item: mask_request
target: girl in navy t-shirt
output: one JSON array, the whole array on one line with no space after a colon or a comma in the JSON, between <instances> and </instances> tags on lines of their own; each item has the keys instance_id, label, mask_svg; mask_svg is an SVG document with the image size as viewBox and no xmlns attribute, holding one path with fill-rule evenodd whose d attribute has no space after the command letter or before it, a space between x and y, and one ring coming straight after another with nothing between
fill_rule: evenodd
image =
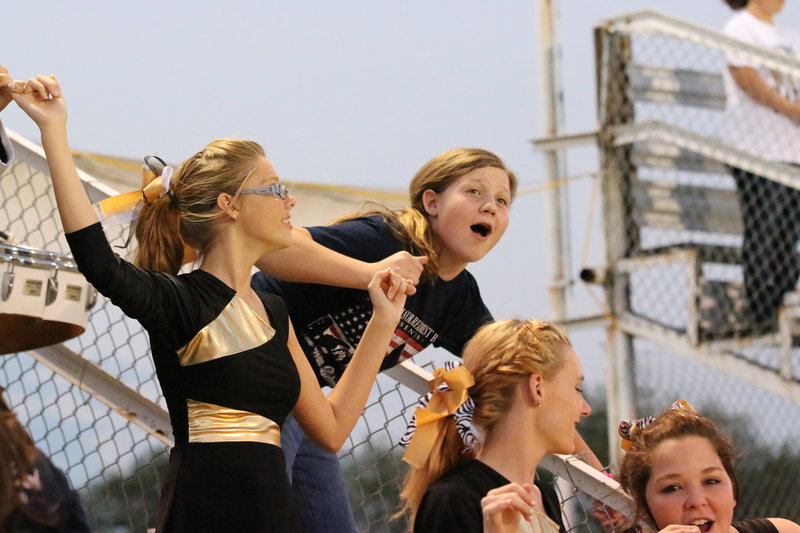
<instances>
[{"instance_id":1,"label":"girl in navy t-shirt","mask_svg":"<svg viewBox=\"0 0 800 533\"><path fill-rule=\"evenodd\" d=\"M425 164L412 179L409 187L410 207L400 210L376 211L349 218L327 227L295 228L295 245L263 258L257 265L264 273L254 275L253 284L256 288L277 293L286 300L294 327L321 385L333 386L345 368L371 310L363 288L369 273L390 266L405 278L418 279L417 293L409 298L381 368L390 368L432 344L460 356L463 346L482 325L494 319L482 299L476 281L465 267L482 258L498 243L509 223L509 210L517 189L517 179L496 154L477 148L459 148L438 155ZM336 456L318 450L290 421L283 430L282 443L303 529L306 533L356 531L344 482Z\"/></svg>"}]
</instances>

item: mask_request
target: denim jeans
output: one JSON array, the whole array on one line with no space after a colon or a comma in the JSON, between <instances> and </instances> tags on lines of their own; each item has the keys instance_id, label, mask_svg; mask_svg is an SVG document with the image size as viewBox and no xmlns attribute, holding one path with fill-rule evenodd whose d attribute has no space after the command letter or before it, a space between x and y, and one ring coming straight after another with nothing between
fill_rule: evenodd
<instances>
[{"instance_id":1,"label":"denim jeans","mask_svg":"<svg viewBox=\"0 0 800 533\"><path fill-rule=\"evenodd\" d=\"M302 533L357 533L346 487L337 456L332 453L323 451L310 441L293 417L289 416L285 422L281 431L281 444L286 460L287 473L293 489L296 512Z\"/></svg>"}]
</instances>

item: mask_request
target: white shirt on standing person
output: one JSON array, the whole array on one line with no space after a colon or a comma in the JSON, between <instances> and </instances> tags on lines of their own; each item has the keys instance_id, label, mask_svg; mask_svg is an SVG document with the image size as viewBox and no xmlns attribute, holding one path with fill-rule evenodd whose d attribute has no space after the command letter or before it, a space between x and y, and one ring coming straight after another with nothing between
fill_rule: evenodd
<instances>
[{"instance_id":1,"label":"white shirt on standing person","mask_svg":"<svg viewBox=\"0 0 800 533\"><path fill-rule=\"evenodd\" d=\"M784 115L756 102L735 83L729 71L725 68L724 75L726 89L728 126L725 130L725 136L728 143L739 149L773 161L800 163L800 125ZM743 8L725 24L723 31L725 35L776 52L800 58L800 34L784 27L761 20ZM755 69L764 82L792 102L800 101L800 80L764 67L757 57L744 53L726 53L726 61L730 67L749 67Z\"/></svg>"}]
</instances>

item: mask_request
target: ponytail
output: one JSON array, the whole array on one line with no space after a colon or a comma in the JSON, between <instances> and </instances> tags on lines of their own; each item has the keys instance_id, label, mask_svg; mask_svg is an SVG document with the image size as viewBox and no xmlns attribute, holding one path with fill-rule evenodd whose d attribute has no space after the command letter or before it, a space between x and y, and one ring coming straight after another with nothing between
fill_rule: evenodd
<instances>
[{"instance_id":1,"label":"ponytail","mask_svg":"<svg viewBox=\"0 0 800 533\"><path fill-rule=\"evenodd\" d=\"M135 222L135 235L138 245L133 263L140 267L174 274L178 272L183 263L184 247L178 226L178 211L172 204L171 195L167 194L152 203L144 202L138 218Z\"/></svg>"},{"instance_id":2,"label":"ponytail","mask_svg":"<svg viewBox=\"0 0 800 533\"><path fill-rule=\"evenodd\" d=\"M428 260L424 267L420 280L424 283L434 283L439 276L439 270L438 255L433 246L433 232L426 217L415 208L393 209L383 206L378 206L380 208L364 211L335 220L332 224L339 224L357 218L369 216L380 216L391 229L396 238L402 243L403 249L415 256L427 256Z\"/></svg>"},{"instance_id":3,"label":"ponytail","mask_svg":"<svg viewBox=\"0 0 800 533\"><path fill-rule=\"evenodd\" d=\"M411 468L405 480L401 494L402 507L393 517L397 518L407 513L410 518L410 525L413 529L413 522L422 499L428 488L447 472L475 458L477 453L465 445L457 429L454 417L447 417L445 431L441 431L437 436L428 458L420 468Z\"/></svg>"},{"instance_id":4,"label":"ponytail","mask_svg":"<svg viewBox=\"0 0 800 533\"><path fill-rule=\"evenodd\" d=\"M438 255L433 246L434 238L433 231L426 217L414 207L390 213L386 218L395 235L404 244L411 254L416 256L427 255L428 259L421 277L422 281L432 283L439 277L439 268Z\"/></svg>"},{"instance_id":5,"label":"ponytail","mask_svg":"<svg viewBox=\"0 0 800 533\"><path fill-rule=\"evenodd\" d=\"M514 399L514 393L518 386L534 372L549 381L564 364L563 353L571 344L564 332L553 324L535 320L509 319L488 324L482 327L465 346L463 354L464 365L474 377L474 383L469 389L469 396L474 403L474 412L471 419L473 425L480 429L484 437L508 414ZM465 445L458 431L455 419L451 416L444 422L446 430L440 432L426 460L418 468L410 467L401 494L403 507L396 517L408 512L412 523L425 492L444 474L476 457L480 449L480 443L471 449Z\"/></svg>"},{"instance_id":6,"label":"ponytail","mask_svg":"<svg viewBox=\"0 0 800 533\"><path fill-rule=\"evenodd\" d=\"M150 203L143 202L135 230L138 246L134 263L141 267L176 274L183 264L207 253L217 232L216 219L223 214L217 205L217 197L224 192L237 199L246 182L258 166L259 159L265 157L264 149L255 142L237 139L220 139L210 143L202 150L183 162L174 173L170 181L170 193L160 197Z\"/></svg>"}]
</instances>

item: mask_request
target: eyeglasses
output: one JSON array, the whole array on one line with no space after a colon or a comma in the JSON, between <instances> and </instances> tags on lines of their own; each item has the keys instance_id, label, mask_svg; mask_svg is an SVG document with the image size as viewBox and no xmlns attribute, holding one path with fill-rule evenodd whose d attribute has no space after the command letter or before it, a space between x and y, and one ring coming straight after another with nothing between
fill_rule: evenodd
<instances>
[{"instance_id":1,"label":"eyeglasses","mask_svg":"<svg viewBox=\"0 0 800 533\"><path fill-rule=\"evenodd\" d=\"M241 191L240 194L250 194L269 195L273 195L281 199L286 199L288 195L288 191L286 187L281 183L276 183L269 186L257 188L246 189Z\"/></svg>"}]
</instances>

